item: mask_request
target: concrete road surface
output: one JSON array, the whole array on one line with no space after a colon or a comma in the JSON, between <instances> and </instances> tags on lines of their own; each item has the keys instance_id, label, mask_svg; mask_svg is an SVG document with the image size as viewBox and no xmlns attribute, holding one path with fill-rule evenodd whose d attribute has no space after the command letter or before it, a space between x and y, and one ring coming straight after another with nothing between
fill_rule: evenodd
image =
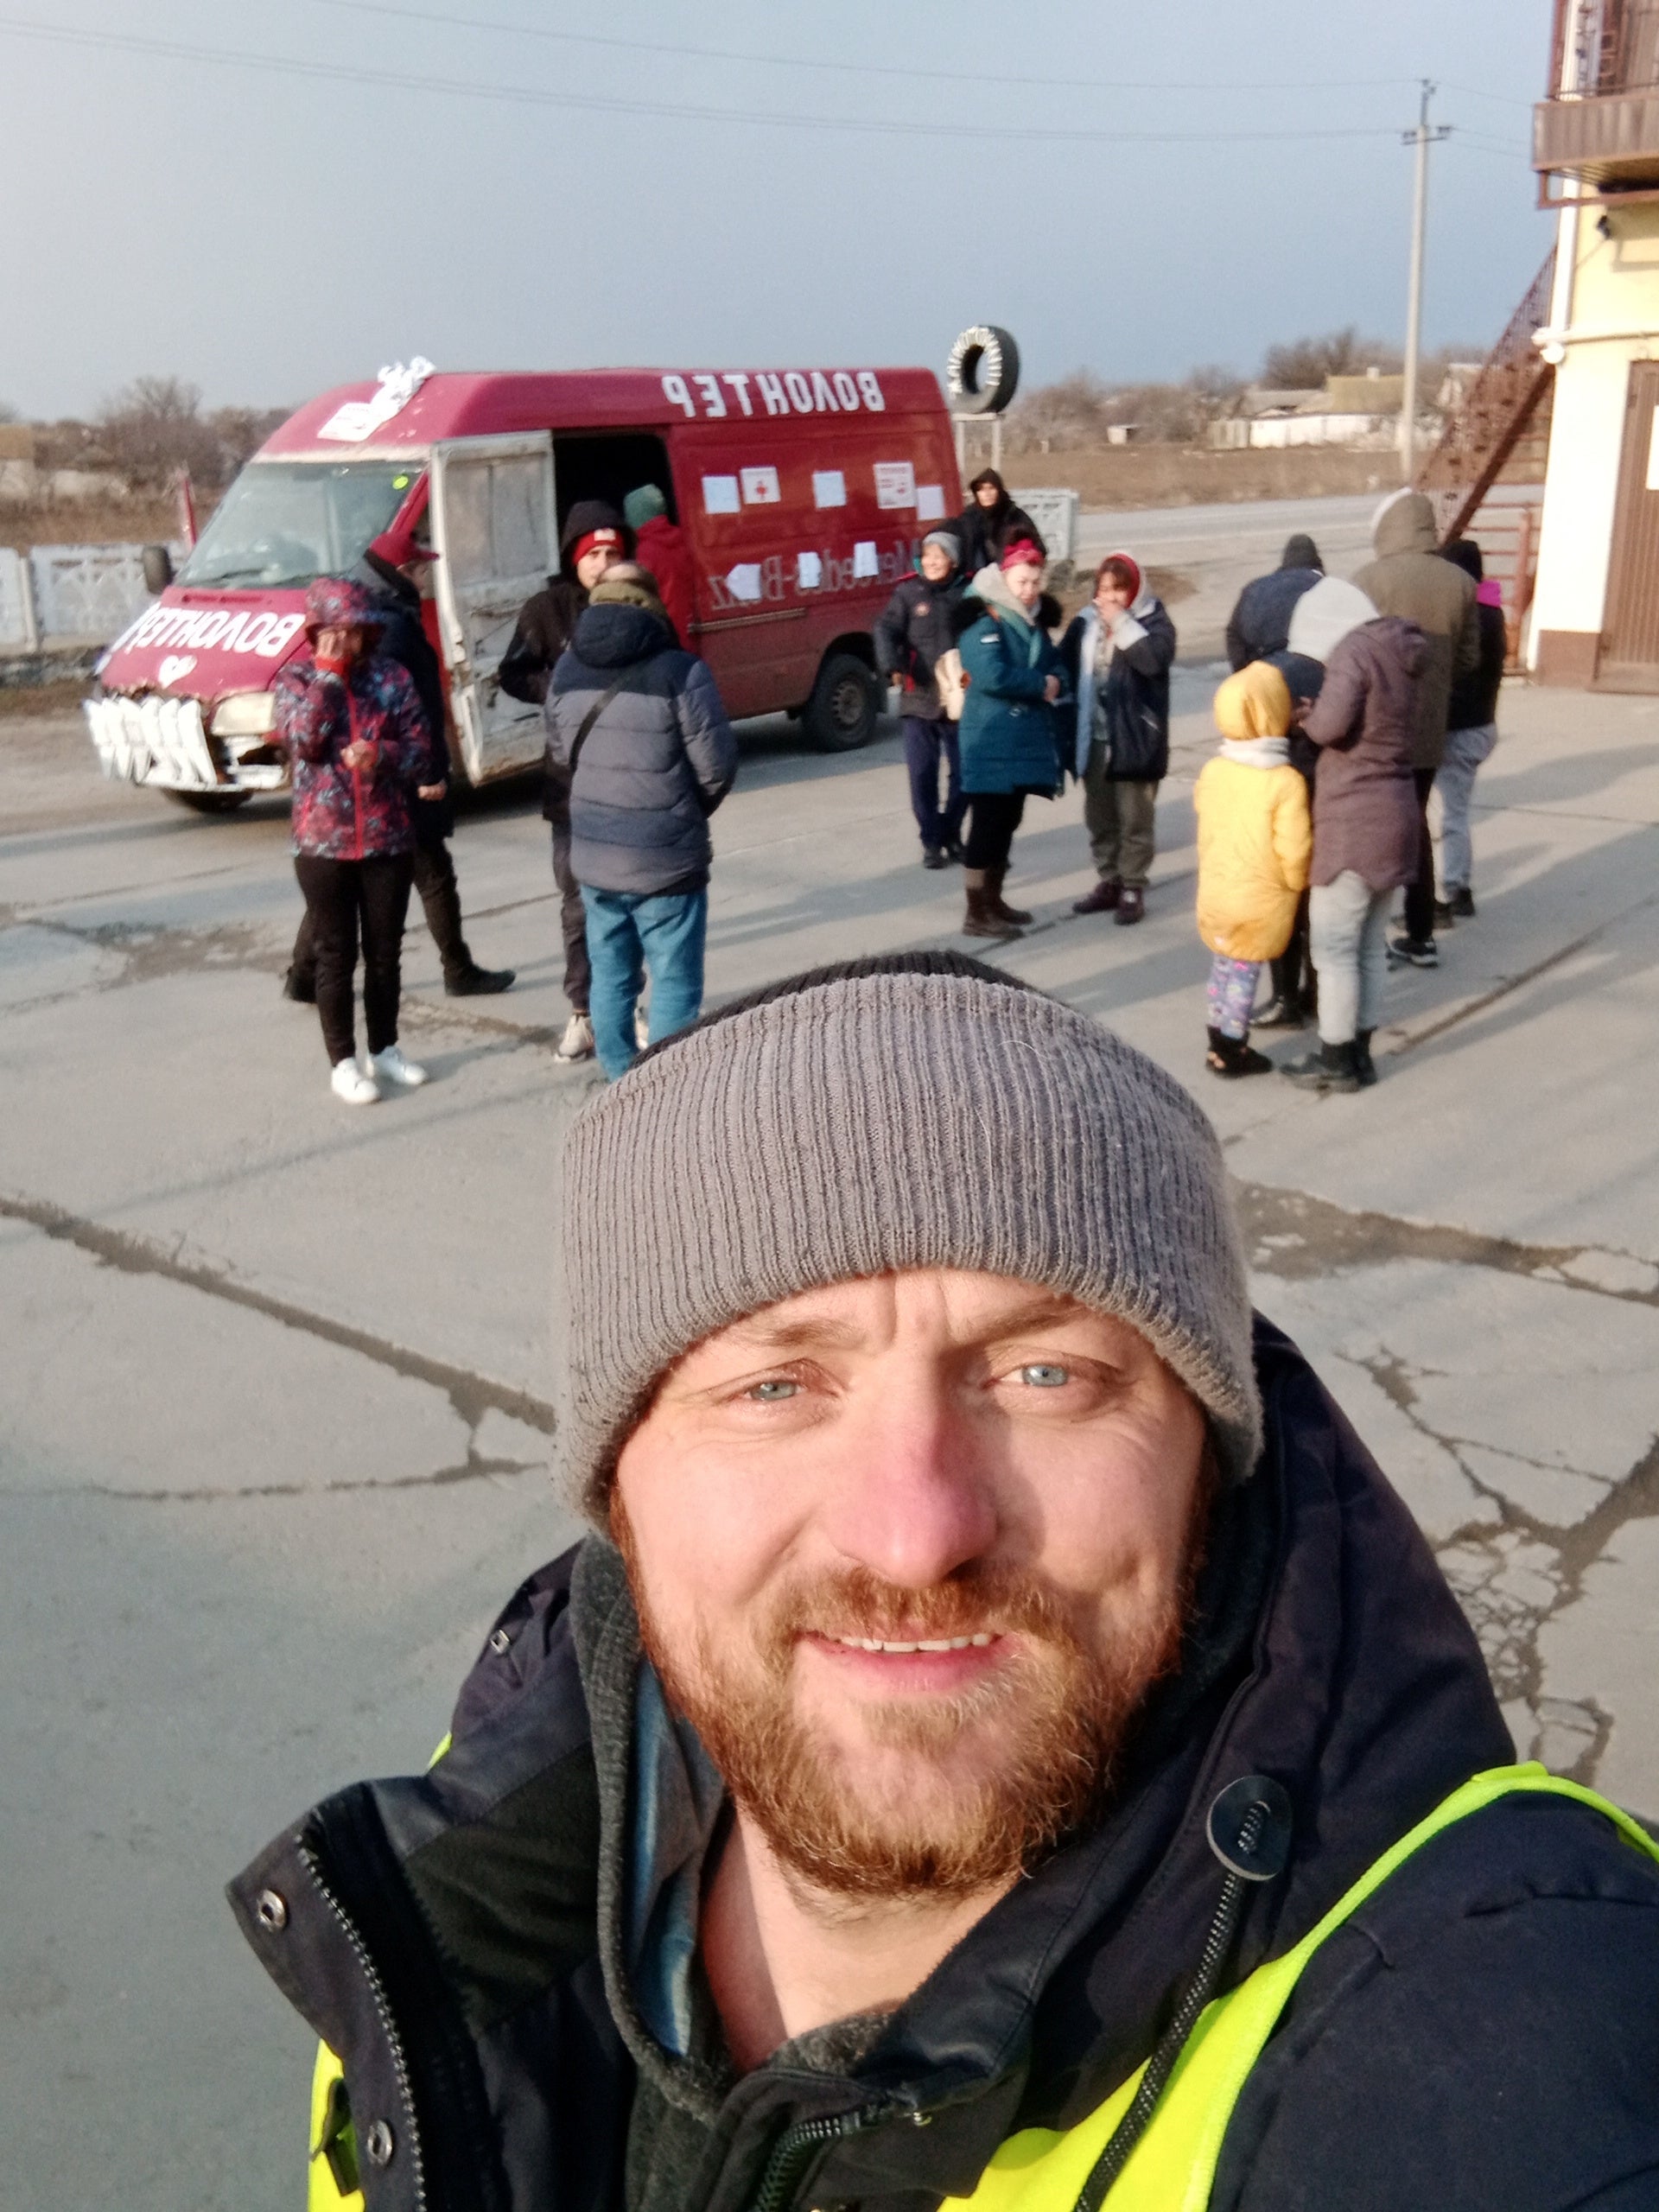
<instances>
[{"instance_id":1,"label":"concrete road surface","mask_svg":"<svg viewBox=\"0 0 1659 2212\"><path fill-rule=\"evenodd\" d=\"M576 1525L556 1486L548 1316L559 1140L597 1079L551 1058L563 1013L545 828L525 791L474 806L455 848L476 951L521 971L505 1000L447 1001L423 930L410 935L404 1037L435 1077L423 1092L356 1114L332 1101L315 1016L276 995L298 906L279 804L211 822L99 780L76 724L0 724L0 2050L5 2203L92 2212L294 2212L303 2191L308 2041L234 1932L219 1885L287 1820L347 1779L422 1764L495 1607ZM1273 1077L1227 1085L1203 1071L1205 956L1193 934L1191 780L1208 749L1208 683L1185 670L1148 920L1135 931L1070 913L1089 880L1077 798L1030 806L1010 885L1039 925L994 957L1119 1028L1198 1090L1228 1145L1264 1310L1297 1335L1428 1531L1483 1637L1519 1746L1659 1815L1659 1165L1653 1110L1659 1012L1659 702L1506 691L1503 741L1478 790L1477 920L1446 937L1442 969L1391 982L1376 1090L1321 1102ZM896 734L852 758L810 758L782 723L749 729L740 787L717 818L709 986L715 999L832 957L958 942L959 880L919 869Z\"/></svg>"},{"instance_id":2,"label":"concrete road surface","mask_svg":"<svg viewBox=\"0 0 1659 2212\"><path fill-rule=\"evenodd\" d=\"M1173 571L1193 588L1171 601L1170 611L1177 625L1181 658L1202 661L1220 655L1224 624L1243 584L1277 565L1287 537L1294 531L1313 536L1329 574L1349 575L1371 556L1370 518L1387 492L1391 455L1379 454L1383 488L1365 495L1219 504L1157 510L1088 511L1079 516L1077 565L1091 565L1110 550L1128 550L1144 564Z\"/></svg>"}]
</instances>

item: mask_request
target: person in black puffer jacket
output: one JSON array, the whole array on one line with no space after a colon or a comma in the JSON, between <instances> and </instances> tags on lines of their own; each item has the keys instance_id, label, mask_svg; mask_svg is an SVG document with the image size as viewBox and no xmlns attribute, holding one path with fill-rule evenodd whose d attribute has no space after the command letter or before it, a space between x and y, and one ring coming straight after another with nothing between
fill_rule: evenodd
<instances>
[{"instance_id":1,"label":"person in black puffer jacket","mask_svg":"<svg viewBox=\"0 0 1659 2212\"><path fill-rule=\"evenodd\" d=\"M874 639L878 670L898 683L912 810L920 832L924 866L938 870L963 857L960 833L968 803L962 791L958 729L947 713L934 673L936 664L957 643L953 616L965 588L958 567L960 547L953 533L941 529L929 532L922 545L918 572L901 579L874 627ZM939 807L939 766L942 754L948 772L945 804Z\"/></svg>"},{"instance_id":2,"label":"person in black puffer jacket","mask_svg":"<svg viewBox=\"0 0 1659 2212\"><path fill-rule=\"evenodd\" d=\"M987 467L969 481L969 503L949 529L959 542L959 570L965 578L974 577L988 566L995 566L1010 544L1022 540L1034 544L1046 560L1046 543L1027 513L1014 503L997 470Z\"/></svg>"},{"instance_id":3,"label":"person in black puffer jacket","mask_svg":"<svg viewBox=\"0 0 1659 2212\"><path fill-rule=\"evenodd\" d=\"M1456 918L1473 918L1475 908L1471 885L1472 861L1470 817L1473 787L1478 771L1497 743L1496 709L1508 652L1507 628L1499 585L1484 579L1481 547L1472 539L1457 539L1443 548L1443 556L1465 570L1477 584L1476 617L1479 626L1479 661L1474 671L1454 680L1449 701L1446 753L1435 783L1441 799L1441 895L1435 906L1436 925L1450 926Z\"/></svg>"},{"instance_id":4,"label":"person in black puffer jacket","mask_svg":"<svg viewBox=\"0 0 1659 2212\"><path fill-rule=\"evenodd\" d=\"M571 867L582 892L591 969L594 1046L607 1076L615 1081L638 1056L633 1014L647 970L651 976L650 1041L655 1043L690 1024L701 1010L709 871L713 850L707 823L736 779L737 747L711 673L700 658L681 650L647 572L625 563L595 586L569 649L555 667L544 708L549 762L568 779Z\"/></svg>"},{"instance_id":5,"label":"person in black puffer jacket","mask_svg":"<svg viewBox=\"0 0 1659 2212\"><path fill-rule=\"evenodd\" d=\"M561 533L561 570L524 606L497 675L500 686L509 696L537 706L545 702L553 667L569 644L590 591L606 572L632 552L632 537L620 512L602 500L585 500L572 505ZM579 887L571 869L569 781L550 756L545 759L543 814L550 825L553 872L561 897L561 923L565 957L563 988L571 1012L555 1057L567 1065L593 1057L594 1046L589 1008L590 974L584 911Z\"/></svg>"}]
</instances>

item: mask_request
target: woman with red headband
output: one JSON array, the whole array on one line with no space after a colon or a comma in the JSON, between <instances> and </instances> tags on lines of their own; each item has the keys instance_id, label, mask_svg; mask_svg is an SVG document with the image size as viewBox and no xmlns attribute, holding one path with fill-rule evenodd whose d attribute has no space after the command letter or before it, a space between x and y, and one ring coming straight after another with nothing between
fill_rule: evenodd
<instances>
[{"instance_id":1,"label":"woman with red headband","mask_svg":"<svg viewBox=\"0 0 1659 2212\"><path fill-rule=\"evenodd\" d=\"M981 569L953 616L968 690L959 733L963 791L969 797L970 811L965 849L966 936L1004 938L1033 919L1031 912L1007 906L1001 896L1014 838L1027 796L1055 797L1062 784L1054 710L1065 690L1060 665L1044 618L1058 613L1042 594L1044 555L1033 541L1010 543L998 563Z\"/></svg>"},{"instance_id":2,"label":"woman with red headband","mask_svg":"<svg viewBox=\"0 0 1659 2212\"><path fill-rule=\"evenodd\" d=\"M1097 877L1096 887L1072 908L1084 915L1112 912L1118 925L1132 925L1143 918L1145 891L1155 851L1155 811L1158 786L1168 766L1169 672L1176 651L1176 632L1160 600L1145 588L1141 569L1128 553L1109 553L1096 569L1094 599L1071 624L1059 649L1076 702L1074 743L1067 748L1071 766L1084 790L1085 823Z\"/></svg>"}]
</instances>

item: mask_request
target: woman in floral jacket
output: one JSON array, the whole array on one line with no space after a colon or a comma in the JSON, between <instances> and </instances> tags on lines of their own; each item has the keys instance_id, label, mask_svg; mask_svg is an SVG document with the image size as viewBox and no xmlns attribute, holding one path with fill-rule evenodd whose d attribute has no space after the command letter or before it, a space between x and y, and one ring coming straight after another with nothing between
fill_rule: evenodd
<instances>
[{"instance_id":1,"label":"woman in floral jacket","mask_svg":"<svg viewBox=\"0 0 1659 2212\"><path fill-rule=\"evenodd\" d=\"M336 1096L353 1105L374 1103L387 1088L412 1088L426 1081L425 1071L403 1056L397 1043L401 943L413 873L415 798L441 798L444 769L433 755L428 727L411 680L401 665L374 652L379 632L376 602L363 587L344 579L320 578L307 590L306 612L309 650L285 666L277 680L276 730L294 766L293 833L296 874L311 917L316 954L315 998ZM360 931L368 1058L359 1063L355 1046L353 981Z\"/></svg>"}]
</instances>

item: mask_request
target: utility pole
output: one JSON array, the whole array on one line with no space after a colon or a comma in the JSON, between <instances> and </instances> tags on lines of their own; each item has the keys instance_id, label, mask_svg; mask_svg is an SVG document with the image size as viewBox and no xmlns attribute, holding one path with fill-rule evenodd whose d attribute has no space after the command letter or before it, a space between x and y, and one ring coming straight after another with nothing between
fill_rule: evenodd
<instances>
[{"instance_id":1,"label":"utility pole","mask_svg":"<svg viewBox=\"0 0 1659 2212\"><path fill-rule=\"evenodd\" d=\"M1449 136L1450 126L1429 126L1429 105L1437 88L1427 78L1421 80L1420 118L1414 130L1403 134L1403 143L1414 146L1414 204L1402 397L1399 430L1399 443L1402 480L1408 484L1414 472L1415 445L1429 145Z\"/></svg>"}]
</instances>

